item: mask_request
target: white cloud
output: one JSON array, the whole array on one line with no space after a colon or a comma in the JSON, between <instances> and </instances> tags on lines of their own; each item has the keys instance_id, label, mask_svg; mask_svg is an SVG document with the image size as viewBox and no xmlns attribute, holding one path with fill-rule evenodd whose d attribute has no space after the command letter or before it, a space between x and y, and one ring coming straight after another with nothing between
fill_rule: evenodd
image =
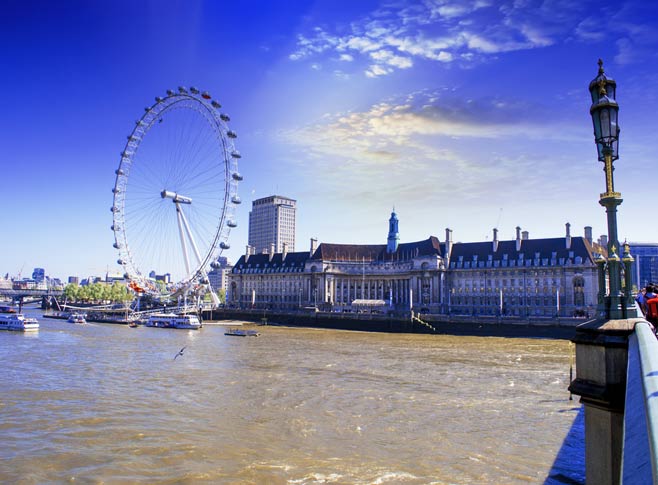
<instances>
[{"instance_id":1,"label":"white cloud","mask_svg":"<svg viewBox=\"0 0 658 485\"><path fill-rule=\"evenodd\" d=\"M402 69L411 67L413 63L410 58L401 56L399 56L388 50L378 50L370 53L370 57L375 61L379 62L380 64L384 64Z\"/></svg>"},{"instance_id":2,"label":"white cloud","mask_svg":"<svg viewBox=\"0 0 658 485\"><path fill-rule=\"evenodd\" d=\"M550 174L559 169L557 164L564 161L544 160L539 164L519 147L529 147L530 153L536 154L537 139L547 144L547 136L561 136L560 143L565 144L582 139L564 132L565 121L561 121L560 130L552 130L546 126L559 121L548 119L538 120L528 119L528 113L541 112L516 104L516 100L463 100L452 97L447 91L414 93L407 96L378 103L363 111L326 115L316 123L280 133L280 141L300 149L299 169L310 177L322 172L324 188L340 195L346 191L345 180L350 180L350 187L367 187L373 190L414 198L441 195L436 187L449 185L452 196L472 198L485 191L522 178L530 191L548 190L545 181L556 179ZM479 144L473 140L487 140Z\"/></svg>"},{"instance_id":3,"label":"white cloud","mask_svg":"<svg viewBox=\"0 0 658 485\"><path fill-rule=\"evenodd\" d=\"M295 61L321 55L326 51L338 52L337 60L353 62L359 56L368 58L371 64L365 71L366 76L376 77L392 73L399 69L407 69L413 66L415 58L446 63L456 61L471 62L480 57L504 52L545 47L554 43L555 36L564 34L566 26L556 32L555 26L528 12L532 7L524 7L518 2L493 9L489 1L428 1L421 3L403 3L402 7L391 6L376 11L370 16L352 23L347 35L335 36L320 28L315 28L310 36L299 35L296 50L288 57ZM549 11L543 13L544 17L551 18Z\"/></svg>"},{"instance_id":4,"label":"white cloud","mask_svg":"<svg viewBox=\"0 0 658 485\"><path fill-rule=\"evenodd\" d=\"M622 38L616 41L617 53L614 58L614 60L617 64L624 65L631 64L637 60L637 50L630 39L626 38Z\"/></svg>"},{"instance_id":5,"label":"white cloud","mask_svg":"<svg viewBox=\"0 0 658 485\"><path fill-rule=\"evenodd\" d=\"M376 65L371 65L365 72L365 76L372 78L379 76L385 75L390 73L394 71L392 69L383 67L375 64Z\"/></svg>"},{"instance_id":6,"label":"white cloud","mask_svg":"<svg viewBox=\"0 0 658 485\"><path fill-rule=\"evenodd\" d=\"M320 28L313 29L309 35L299 35L296 51L290 54L290 59L297 61L331 52L333 61L346 61L357 63L364 60L370 64L364 72L368 77L377 77L412 67L417 60L459 64L464 67L492 56L507 52L545 48L560 42L599 42L605 39L603 32L614 35L611 41L619 43L619 63L637 61L626 47L630 39L638 46L645 44L655 46L657 35L647 22L637 22L637 18L650 18L651 8L622 5L614 15L605 18L588 16L588 4L571 0L503 0L496 2L489 0L425 0L421 2L400 0L388 4L366 16L338 29L341 35L334 35ZM385 56L376 57L383 51Z\"/></svg>"}]
</instances>

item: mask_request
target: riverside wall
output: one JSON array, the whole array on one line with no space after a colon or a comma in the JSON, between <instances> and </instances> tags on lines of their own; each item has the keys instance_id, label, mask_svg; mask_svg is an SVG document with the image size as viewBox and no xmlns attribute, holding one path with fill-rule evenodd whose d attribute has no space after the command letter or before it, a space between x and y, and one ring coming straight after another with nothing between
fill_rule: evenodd
<instances>
[{"instance_id":1,"label":"riverside wall","mask_svg":"<svg viewBox=\"0 0 658 485\"><path fill-rule=\"evenodd\" d=\"M376 332L413 333L455 335L571 339L575 336L576 326L584 322L584 319L543 319L504 317L480 317L457 315L437 315L423 314L419 316L425 324L412 320L409 314L396 316L364 313L312 312L307 311L289 312L270 310L261 310L218 309L202 314L205 320L237 320L262 324Z\"/></svg>"}]
</instances>

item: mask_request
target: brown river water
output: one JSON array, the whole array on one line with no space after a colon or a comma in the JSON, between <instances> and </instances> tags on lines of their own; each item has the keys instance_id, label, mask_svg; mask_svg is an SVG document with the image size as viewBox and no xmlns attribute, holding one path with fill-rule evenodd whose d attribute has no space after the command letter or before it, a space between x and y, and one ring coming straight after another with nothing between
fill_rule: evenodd
<instances>
[{"instance_id":1,"label":"brown river water","mask_svg":"<svg viewBox=\"0 0 658 485\"><path fill-rule=\"evenodd\" d=\"M0 483L317 484L483 484L544 483L580 407L567 393L573 344L564 340L495 338L373 333L263 326L259 337L229 337L222 326L206 325L199 331L172 330L107 324L78 325L42 317L40 330L34 335L0 332L0 360L4 366L0 380ZM183 346L183 355L173 358Z\"/></svg>"}]
</instances>

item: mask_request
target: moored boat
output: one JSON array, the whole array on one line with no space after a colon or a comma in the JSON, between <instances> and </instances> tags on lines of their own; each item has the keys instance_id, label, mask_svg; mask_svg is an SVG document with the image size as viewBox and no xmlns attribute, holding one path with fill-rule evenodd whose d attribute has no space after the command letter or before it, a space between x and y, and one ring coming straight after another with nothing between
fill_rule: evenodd
<instances>
[{"instance_id":1,"label":"moored boat","mask_svg":"<svg viewBox=\"0 0 658 485\"><path fill-rule=\"evenodd\" d=\"M34 331L39 329L39 323L35 318L27 317L19 313L14 313L16 314L0 315L0 330L21 331Z\"/></svg>"},{"instance_id":2,"label":"moored boat","mask_svg":"<svg viewBox=\"0 0 658 485\"><path fill-rule=\"evenodd\" d=\"M150 315L145 325L148 327L168 328L185 329L199 329L202 325L197 315L193 314L184 314L163 313L157 314Z\"/></svg>"},{"instance_id":3,"label":"moored boat","mask_svg":"<svg viewBox=\"0 0 658 485\"><path fill-rule=\"evenodd\" d=\"M84 314L78 313L74 313L69 316L68 321L69 322L71 323L84 324L86 323L86 315Z\"/></svg>"},{"instance_id":4,"label":"moored boat","mask_svg":"<svg viewBox=\"0 0 658 485\"><path fill-rule=\"evenodd\" d=\"M0 313L16 313L16 310L11 306L4 305L0 306Z\"/></svg>"},{"instance_id":5,"label":"moored boat","mask_svg":"<svg viewBox=\"0 0 658 485\"><path fill-rule=\"evenodd\" d=\"M242 337L251 336L259 336L260 334L258 331L254 330L231 329L230 329L225 332L226 337L227 336L238 336Z\"/></svg>"}]
</instances>

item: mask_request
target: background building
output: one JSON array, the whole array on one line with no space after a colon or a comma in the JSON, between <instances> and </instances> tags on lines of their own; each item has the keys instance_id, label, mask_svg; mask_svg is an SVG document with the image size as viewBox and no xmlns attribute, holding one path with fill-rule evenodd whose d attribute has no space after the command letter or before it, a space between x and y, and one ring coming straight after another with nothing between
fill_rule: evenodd
<instances>
[{"instance_id":1,"label":"background building","mask_svg":"<svg viewBox=\"0 0 658 485\"><path fill-rule=\"evenodd\" d=\"M271 252L282 252L284 243L287 245L287 251L293 252L295 248L296 208L296 200L282 196L274 195L252 201L252 209L249 214L249 226L248 243L255 253Z\"/></svg>"},{"instance_id":2,"label":"background building","mask_svg":"<svg viewBox=\"0 0 658 485\"><path fill-rule=\"evenodd\" d=\"M228 276L232 268L227 258L221 255L212 266L212 270L207 274L210 284L214 291L222 289L226 290L228 287Z\"/></svg>"},{"instance_id":3,"label":"background building","mask_svg":"<svg viewBox=\"0 0 658 485\"><path fill-rule=\"evenodd\" d=\"M633 283L639 288L646 286L649 283L658 283L658 243L629 243L631 254L635 260L633 264Z\"/></svg>"},{"instance_id":4,"label":"background building","mask_svg":"<svg viewBox=\"0 0 658 485\"><path fill-rule=\"evenodd\" d=\"M312 238L310 251L255 254L249 248L234 266L230 276L229 305L245 308L273 308L288 309L314 307L324 311L390 313L418 312L440 314L522 317L582 317L594 315L597 303L598 283L595 256L602 249L591 239L591 227L585 228L585 237L571 236L569 223L563 237L530 239L528 233L517 228L516 239L501 241L495 229L492 241L468 243L453 243L451 230L447 228L445 242L433 236L425 240L398 244L398 221L394 212L389 221L388 244L358 245L323 243L319 245Z\"/></svg>"}]
</instances>

